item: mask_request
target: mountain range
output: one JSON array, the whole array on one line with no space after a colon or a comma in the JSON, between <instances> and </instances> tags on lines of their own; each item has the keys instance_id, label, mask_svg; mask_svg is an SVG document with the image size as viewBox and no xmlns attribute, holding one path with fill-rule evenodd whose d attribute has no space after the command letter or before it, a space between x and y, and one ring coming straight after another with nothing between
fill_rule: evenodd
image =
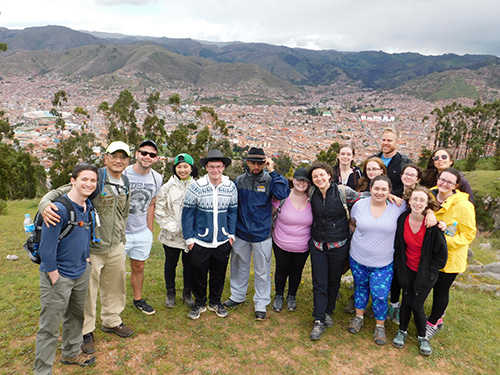
<instances>
[{"instance_id":1,"label":"mountain range","mask_svg":"<svg viewBox=\"0 0 500 375\"><path fill-rule=\"evenodd\" d=\"M318 51L259 43L216 43L186 39L161 38L78 31L59 26L43 26L18 30L0 29L0 42L8 43L8 52L0 54L0 76L4 79L10 74L42 75L47 74L60 75L70 80L84 79L112 85L132 80L138 85L184 85L204 87L217 85L231 87L253 84L266 88L278 89L288 93L298 92L303 86L353 84L362 89L381 90L392 90L428 100L444 99L464 96L472 98L494 96L500 91L500 58L489 55L462 55L448 54L437 56L426 56L415 53L390 54L380 51L346 52L331 50Z\"/></svg>"}]
</instances>

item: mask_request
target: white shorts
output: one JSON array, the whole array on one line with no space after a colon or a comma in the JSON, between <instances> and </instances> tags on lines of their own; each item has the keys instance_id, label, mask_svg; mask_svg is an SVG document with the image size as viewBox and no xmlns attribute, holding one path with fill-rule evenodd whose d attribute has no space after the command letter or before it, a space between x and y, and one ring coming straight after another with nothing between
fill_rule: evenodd
<instances>
[{"instance_id":1,"label":"white shorts","mask_svg":"<svg viewBox=\"0 0 500 375\"><path fill-rule=\"evenodd\" d=\"M126 234L126 240L125 251L129 258L136 260L143 261L147 260L149 257L153 241L153 233L147 228L140 232L136 233Z\"/></svg>"}]
</instances>

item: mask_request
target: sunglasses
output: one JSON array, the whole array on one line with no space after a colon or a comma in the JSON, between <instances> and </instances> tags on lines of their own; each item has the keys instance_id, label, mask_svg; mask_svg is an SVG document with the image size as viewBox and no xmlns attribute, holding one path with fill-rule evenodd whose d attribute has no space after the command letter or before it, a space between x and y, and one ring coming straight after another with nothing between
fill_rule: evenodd
<instances>
[{"instance_id":1,"label":"sunglasses","mask_svg":"<svg viewBox=\"0 0 500 375\"><path fill-rule=\"evenodd\" d=\"M143 156L144 156L144 157L148 155L152 158L156 158L157 156L157 154L152 152L149 152L142 150L137 151Z\"/></svg>"},{"instance_id":2,"label":"sunglasses","mask_svg":"<svg viewBox=\"0 0 500 375\"><path fill-rule=\"evenodd\" d=\"M434 161L438 161L441 157L442 160L444 160L448 159L448 155L444 154L439 156L435 156L432 158Z\"/></svg>"}]
</instances>

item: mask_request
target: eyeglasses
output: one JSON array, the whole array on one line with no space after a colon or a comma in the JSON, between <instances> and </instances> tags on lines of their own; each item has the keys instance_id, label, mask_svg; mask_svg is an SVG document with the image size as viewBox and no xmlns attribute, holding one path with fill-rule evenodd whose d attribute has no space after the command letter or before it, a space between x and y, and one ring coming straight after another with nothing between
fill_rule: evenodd
<instances>
[{"instance_id":1,"label":"eyeglasses","mask_svg":"<svg viewBox=\"0 0 500 375\"><path fill-rule=\"evenodd\" d=\"M445 184L449 186L454 186L458 183L454 182L441 178L440 176L438 179L438 182L442 182L440 183Z\"/></svg>"},{"instance_id":2,"label":"eyeglasses","mask_svg":"<svg viewBox=\"0 0 500 375\"><path fill-rule=\"evenodd\" d=\"M409 173L405 173L407 172L403 173L403 176L406 176L412 178L418 177L418 176L417 174Z\"/></svg>"},{"instance_id":3,"label":"eyeglasses","mask_svg":"<svg viewBox=\"0 0 500 375\"><path fill-rule=\"evenodd\" d=\"M152 158L156 158L157 156L157 154L152 152L149 152L142 150L137 151L143 156L144 156L144 157L148 155Z\"/></svg>"},{"instance_id":4,"label":"eyeglasses","mask_svg":"<svg viewBox=\"0 0 500 375\"><path fill-rule=\"evenodd\" d=\"M383 168L367 168L366 171L369 172L375 172L380 170Z\"/></svg>"},{"instance_id":5,"label":"eyeglasses","mask_svg":"<svg viewBox=\"0 0 500 375\"><path fill-rule=\"evenodd\" d=\"M107 156L112 160L120 159L118 160L123 161L127 161L129 158L129 156L125 155L116 154L112 154L108 153Z\"/></svg>"},{"instance_id":6,"label":"eyeglasses","mask_svg":"<svg viewBox=\"0 0 500 375\"><path fill-rule=\"evenodd\" d=\"M437 155L432 158L434 161L438 161L441 157L442 160L444 160L448 159L448 155L446 154L442 154L444 155Z\"/></svg>"}]
</instances>

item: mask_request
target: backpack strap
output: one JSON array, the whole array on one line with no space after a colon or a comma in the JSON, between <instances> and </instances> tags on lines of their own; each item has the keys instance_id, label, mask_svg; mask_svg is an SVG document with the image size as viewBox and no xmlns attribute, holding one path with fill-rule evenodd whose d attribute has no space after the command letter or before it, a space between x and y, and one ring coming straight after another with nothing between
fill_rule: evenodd
<instances>
[{"instance_id":1,"label":"backpack strap","mask_svg":"<svg viewBox=\"0 0 500 375\"><path fill-rule=\"evenodd\" d=\"M347 221L348 220L350 220L350 215L347 204L346 189L347 188L343 185L337 185L339 192L339 197L340 195L341 202L346 212Z\"/></svg>"}]
</instances>

